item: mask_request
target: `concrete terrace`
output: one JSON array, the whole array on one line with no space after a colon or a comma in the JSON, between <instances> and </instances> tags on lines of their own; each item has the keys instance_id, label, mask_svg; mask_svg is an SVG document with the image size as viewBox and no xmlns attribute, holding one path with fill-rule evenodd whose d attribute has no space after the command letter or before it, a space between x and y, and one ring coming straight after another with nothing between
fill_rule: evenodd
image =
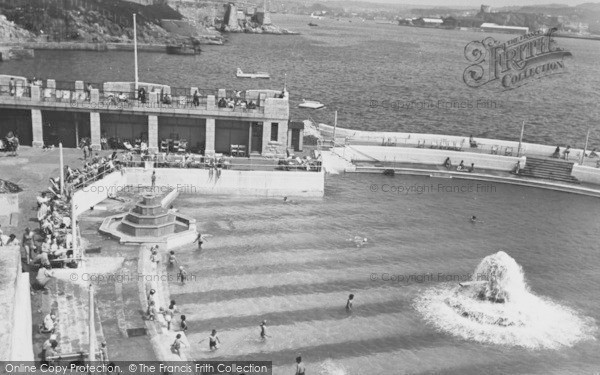
<instances>
[{"instance_id":1,"label":"concrete terrace","mask_svg":"<svg viewBox=\"0 0 600 375\"><path fill-rule=\"evenodd\" d=\"M86 88L83 81L59 82L49 79L44 82L31 83L24 77L0 75L0 110L7 121L0 121L0 132L5 133L11 131L18 134L22 144L40 147L61 142L67 147L77 147L81 138L90 138L92 149L101 149L102 139L111 138L128 141L132 144L139 139L146 143L150 153L157 153L165 141L184 141L188 148L197 150L204 154L229 153L233 146L243 146L244 154L265 154L284 155L287 148L292 147L292 140L302 140L302 130L289 125L289 95L286 91L265 89L259 90L236 91L223 89L207 90L196 87L178 88L163 84L139 82L137 88L133 82L107 82Z\"/></svg>"}]
</instances>

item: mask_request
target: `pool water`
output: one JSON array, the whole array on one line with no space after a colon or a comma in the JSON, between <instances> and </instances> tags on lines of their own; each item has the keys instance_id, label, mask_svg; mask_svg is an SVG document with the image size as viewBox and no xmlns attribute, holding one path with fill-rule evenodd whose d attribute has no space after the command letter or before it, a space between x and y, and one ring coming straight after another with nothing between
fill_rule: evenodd
<instances>
[{"instance_id":1,"label":"pool water","mask_svg":"<svg viewBox=\"0 0 600 375\"><path fill-rule=\"evenodd\" d=\"M600 280L597 240L600 232L598 217L600 199L506 184L489 184L463 180L405 176L388 177L377 174L348 174L327 178L325 198L294 198L296 204L284 204L281 199L181 195L174 203L181 213L197 218L200 232L210 235L201 252L192 247L176 251L178 259L187 267L191 280L185 285L170 283L171 296L188 318L192 357L206 359L273 360L275 374L294 373L294 358L301 353L310 374L432 374L588 374L600 371L600 347L596 325L600 318L598 295ZM480 342L439 330L418 311L416 302L433 288L452 287L470 277L483 257L503 250L521 266L530 292L587 319L592 337L553 349L529 349L515 344ZM222 344L219 350L211 353L205 340L213 328L218 330ZM259 323L266 318L269 338L264 342L259 339ZM354 310L348 313L344 307L349 293L355 294ZM368 238L367 244L359 248L352 240L356 236ZM478 222L472 224L468 218L476 214Z\"/></svg>"}]
</instances>

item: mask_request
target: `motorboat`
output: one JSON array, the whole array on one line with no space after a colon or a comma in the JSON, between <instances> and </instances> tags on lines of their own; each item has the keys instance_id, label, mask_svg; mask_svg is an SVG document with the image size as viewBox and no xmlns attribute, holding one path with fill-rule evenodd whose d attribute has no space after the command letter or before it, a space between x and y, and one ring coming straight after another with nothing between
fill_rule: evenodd
<instances>
[{"instance_id":1,"label":"motorboat","mask_svg":"<svg viewBox=\"0 0 600 375\"><path fill-rule=\"evenodd\" d=\"M239 68L237 68L237 71L236 76L239 78L251 78L268 79L270 78L270 74L266 72L246 73L245 73Z\"/></svg>"},{"instance_id":2,"label":"motorboat","mask_svg":"<svg viewBox=\"0 0 600 375\"><path fill-rule=\"evenodd\" d=\"M303 102L298 105L300 108L319 109L324 107L325 105L317 101L312 101L303 99Z\"/></svg>"},{"instance_id":3,"label":"motorboat","mask_svg":"<svg viewBox=\"0 0 600 375\"><path fill-rule=\"evenodd\" d=\"M167 45L166 50L167 54L184 55L195 55L200 53L201 51L199 47L181 44L179 45Z\"/></svg>"}]
</instances>

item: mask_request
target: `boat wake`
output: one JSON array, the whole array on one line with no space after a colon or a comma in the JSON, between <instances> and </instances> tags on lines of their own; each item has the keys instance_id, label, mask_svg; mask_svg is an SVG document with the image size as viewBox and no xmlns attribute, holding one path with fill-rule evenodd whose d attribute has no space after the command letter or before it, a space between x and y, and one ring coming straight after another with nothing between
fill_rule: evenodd
<instances>
[{"instance_id":1,"label":"boat wake","mask_svg":"<svg viewBox=\"0 0 600 375\"><path fill-rule=\"evenodd\" d=\"M597 329L594 319L580 315L575 310L561 305L547 298L537 296L529 291L521 268L513 258L501 251L483 259L475 271L477 281L466 283L460 286L446 285L429 289L415 301L415 307L423 316L426 321L440 330L465 339L488 343L523 347L531 349L555 349L572 346L578 342L585 340L595 340L594 335Z\"/></svg>"}]
</instances>

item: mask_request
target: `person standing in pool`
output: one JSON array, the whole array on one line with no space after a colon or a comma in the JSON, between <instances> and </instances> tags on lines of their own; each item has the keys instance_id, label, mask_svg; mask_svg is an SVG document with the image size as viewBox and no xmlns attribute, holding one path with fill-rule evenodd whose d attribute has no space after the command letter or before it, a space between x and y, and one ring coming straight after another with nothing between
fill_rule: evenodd
<instances>
[{"instance_id":1,"label":"person standing in pool","mask_svg":"<svg viewBox=\"0 0 600 375\"><path fill-rule=\"evenodd\" d=\"M183 286L184 285L187 278L187 272L185 271L183 266L180 266L179 269L178 278L181 282Z\"/></svg>"},{"instance_id":2,"label":"person standing in pool","mask_svg":"<svg viewBox=\"0 0 600 375\"><path fill-rule=\"evenodd\" d=\"M174 265L178 263L178 261L175 255L175 252L171 250L169 254L168 262L169 266L170 267L176 266Z\"/></svg>"},{"instance_id":3,"label":"person standing in pool","mask_svg":"<svg viewBox=\"0 0 600 375\"><path fill-rule=\"evenodd\" d=\"M354 294L350 294L347 301L346 306L346 310L348 311L352 311L353 302L354 296Z\"/></svg>"},{"instance_id":4,"label":"person standing in pool","mask_svg":"<svg viewBox=\"0 0 600 375\"><path fill-rule=\"evenodd\" d=\"M260 330L261 328L260 335L260 336L263 341L266 340L267 337L271 337L266 333L266 320L263 320L260 325Z\"/></svg>"},{"instance_id":5,"label":"person standing in pool","mask_svg":"<svg viewBox=\"0 0 600 375\"><path fill-rule=\"evenodd\" d=\"M209 342L209 348L211 351L216 350L218 349L218 345L222 344L221 343L217 335L217 331L214 329L213 329L211 334L208 338ZM198 343L201 343L207 339L203 339L205 340L202 340Z\"/></svg>"},{"instance_id":6,"label":"person standing in pool","mask_svg":"<svg viewBox=\"0 0 600 375\"><path fill-rule=\"evenodd\" d=\"M176 337L175 341L173 342L171 346L171 350L175 353L180 356L181 354L181 352L180 351L182 346L185 346L181 338L182 338L181 334L177 334Z\"/></svg>"},{"instance_id":7,"label":"person standing in pool","mask_svg":"<svg viewBox=\"0 0 600 375\"><path fill-rule=\"evenodd\" d=\"M181 331L186 332L188 330L188 326L186 321L186 317L185 315L181 315L180 319L181 319L180 327Z\"/></svg>"},{"instance_id":8,"label":"person standing in pool","mask_svg":"<svg viewBox=\"0 0 600 375\"><path fill-rule=\"evenodd\" d=\"M296 371L295 375L305 375L305 366L300 355L296 359Z\"/></svg>"},{"instance_id":9,"label":"person standing in pool","mask_svg":"<svg viewBox=\"0 0 600 375\"><path fill-rule=\"evenodd\" d=\"M198 233L196 240L193 242L198 242L198 250L202 250L202 245L205 240L205 236L204 236L200 233Z\"/></svg>"}]
</instances>

